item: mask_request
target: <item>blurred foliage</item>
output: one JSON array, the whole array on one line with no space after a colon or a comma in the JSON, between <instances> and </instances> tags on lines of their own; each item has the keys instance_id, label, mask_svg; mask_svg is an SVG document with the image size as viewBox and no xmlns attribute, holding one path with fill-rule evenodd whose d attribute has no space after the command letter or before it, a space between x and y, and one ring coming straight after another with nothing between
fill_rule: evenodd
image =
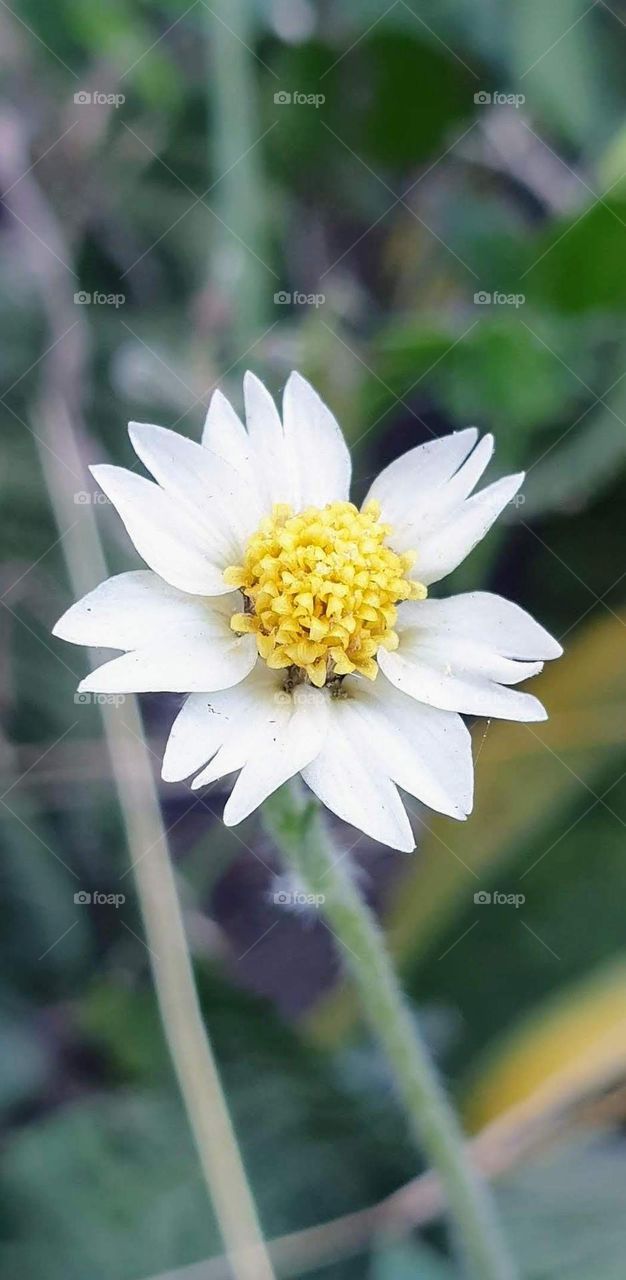
<instances>
[{"instance_id":1,"label":"blurred foliage","mask_svg":"<svg viewBox=\"0 0 626 1280\"><path fill-rule=\"evenodd\" d=\"M497 435L497 469L527 469L523 500L451 579L451 589L493 588L521 602L565 640L566 656L538 685L552 718L544 725L476 724L477 810L464 827L416 810L419 851L409 862L360 843L364 883L375 905L384 909L408 990L450 1080L475 1120L498 1115L514 1100L588 1069L620 1018L626 864L624 569L626 462L626 243L625 6L576 0L397 0L263 0L190 6L178 0L111 0L105 5L25 0L0 12L0 189L0 356L1 758L0 1115L3 1145L0 1275L35 1280L140 1280L220 1250L159 1030L97 707L72 702L86 657L50 639L50 627L69 600L62 549L34 446L52 312L85 341L81 394L87 427L78 442L84 460L130 461L126 420L157 420L197 437L211 389L218 382L240 403L240 372L249 364L277 391L294 364L313 379L338 415L354 448L356 491L402 450L472 421ZM276 859L255 822L226 835L218 822L221 794L193 801L184 788L163 788L162 799L196 958L203 1003L268 1233L291 1231L371 1204L417 1173L383 1063L359 1031L327 932L305 919L280 916L269 900ZM625 1147L619 1132L551 1151L504 1179L501 1203L527 1280L616 1280L623 1275ZM452 1270L434 1232L428 1242L375 1240L369 1258L337 1259L314 1274L334 1280L447 1280ZM146 725L157 758L178 702L145 698ZM97 510L112 569L135 563L111 511ZM122 908L80 905L75 893L125 893ZM475 892L525 894L520 907L474 903ZM124 297L121 305L74 305L77 290ZM76 103L75 93L121 93L118 106ZM37 227L41 201L59 237L52 249ZM274 302L279 292L322 295L320 305ZM27 160L13 172L16 118ZM65 513L66 529L85 516L80 500ZM75 492L94 502L89 479L79 474ZM51 271L47 300L39 261ZM335 827L343 848L355 835ZM315 106L292 95L323 95Z\"/></svg>"},{"instance_id":2,"label":"blurred foliage","mask_svg":"<svg viewBox=\"0 0 626 1280\"><path fill-rule=\"evenodd\" d=\"M486 1062L478 1062L476 1069L476 1085L468 1100L466 1113L473 1127L479 1129L501 1111L520 1103L535 1100L535 1105L545 1105L546 1094L557 1101L586 1086L600 1089L623 1071L626 1060L626 968L621 958L619 963L612 962L572 989L562 990L544 1006L540 1005L514 1031L509 1041L500 1045L496 1055Z\"/></svg>"},{"instance_id":3,"label":"blurred foliage","mask_svg":"<svg viewBox=\"0 0 626 1280\"><path fill-rule=\"evenodd\" d=\"M608 1280L618 1280L623 1273L625 1206L624 1186L621 1172L623 1155L620 1143L605 1141L589 1145L577 1141L546 1156L510 1181L503 1194L501 1205L511 1240L523 1262L525 1275L537 1280L545 1276L554 1276L561 1280L593 1280L593 1276Z\"/></svg>"},{"instance_id":4,"label":"blurred foliage","mask_svg":"<svg viewBox=\"0 0 626 1280\"><path fill-rule=\"evenodd\" d=\"M207 1213L206 1194L173 1082L152 997L144 990L131 991L111 982L85 994L74 1027L101 1063L100 1088L13 1137L2 1182L3 1206L0 1255L7 1274L83 1277L87 1272L97 1280L159 1272L220 1250L215 1225ZM368 1114L333 1081L328 1065L304 1048L268 1008L201 971L201 989L247 1163L268 1232L273 1234L326 1219L381 1196L408 1167L408 1153L398 1135L399 1152L380 1159L388 1131L384 1115ZM31 1218L36 1208L40 1230L33 1236Z\"/></svg>"}]
</instances>

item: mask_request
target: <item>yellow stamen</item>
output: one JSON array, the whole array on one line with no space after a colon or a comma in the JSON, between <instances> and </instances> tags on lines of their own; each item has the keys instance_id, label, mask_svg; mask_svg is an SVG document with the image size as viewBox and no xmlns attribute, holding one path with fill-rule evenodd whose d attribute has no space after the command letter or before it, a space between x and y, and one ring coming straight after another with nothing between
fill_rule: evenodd
<instances>
[{"instance_id":1,"label":"yellow stamen","mask_svg":"<svg viewBox=\"0 0 626 1280\"><path fill-rule=\"evenodd\" d=\"M378 669L375 656L381 646L391 651L399 644L395 626L399 601L425 599L427 588L408 577L416 556L411 550L398 555L386 543L393 529L380 521L380 504L371 501L361 512L350 502L332 502L322 509L310 508L294 516L290 506L278 503L246 545L243 564L226 568L223 578L228 585L241 590L249 602L250 612L234 614L230 622L234 632L255 634L260 655L273 670L296 666L319 688L332 676L356 673L375 680Z\"/></svg>"}]
</instances>

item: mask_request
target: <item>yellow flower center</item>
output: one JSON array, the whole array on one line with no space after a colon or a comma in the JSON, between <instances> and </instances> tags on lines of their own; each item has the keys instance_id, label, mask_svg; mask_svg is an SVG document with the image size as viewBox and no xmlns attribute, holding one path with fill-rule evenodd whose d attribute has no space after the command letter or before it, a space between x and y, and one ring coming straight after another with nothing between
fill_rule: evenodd
<instances>
[{"instance_id":1,"label":"yellow flower center","mask_svg":"<svg viewBox=\"0 0 626 1280\"><path fill-rule=\"evenodd\" d=\"M246 546L242 564L225 569L225 583L242 591L247 601L247 611L233 615L230 625L235 632L255 634L259 653L272 669L297 667L319 688L331 677L355 673L374 680L379 669L374 658L380 646L393 650L399 645L395 627L398 601L426 598L426 587L407 578L415 557L413 552L395 553L386 543L393 530L380 521L380 505L372 500L361 512L350 502L336 502L295 515L288 504L275 505Z\"/></svg>"}]
</instances>

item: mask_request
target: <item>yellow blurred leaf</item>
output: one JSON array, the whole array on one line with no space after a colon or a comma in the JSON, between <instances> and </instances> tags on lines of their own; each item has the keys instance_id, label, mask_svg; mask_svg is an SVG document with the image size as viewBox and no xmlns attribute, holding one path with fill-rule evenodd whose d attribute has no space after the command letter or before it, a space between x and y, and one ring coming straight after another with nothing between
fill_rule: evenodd
<instances>
[{"instance_id":1,"label":"yellow blurred leaf","mask_svg":"<svg viewBox=\"0 0 626 1280\"><path fill-rule=\"evenodd\" d=\"M526 1103L528 1110L543 1112L572 1096L602 1088L619 1074L626 1074L626 960L620 960L554 997L529 1015L479 1063L465 1109L466 1119L471 1130L478 1130L512 1108Z\"/></svg>"}]
</instances>

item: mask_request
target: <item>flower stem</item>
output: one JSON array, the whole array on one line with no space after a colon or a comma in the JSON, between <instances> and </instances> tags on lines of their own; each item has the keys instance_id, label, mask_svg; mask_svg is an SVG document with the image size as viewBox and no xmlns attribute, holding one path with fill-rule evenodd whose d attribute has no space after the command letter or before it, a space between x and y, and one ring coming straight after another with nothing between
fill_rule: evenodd
<instances>
[{"instance_id":1,"label":"flower stem","mask_svg":"<svg viewBox=\"0 0 626 1280\"><path fill-rule=\"evenodd\" d=\"M129 833L134 832L133 844L145 850L131 864L138 893L163 1026L203 1170L236 1280L274 1280L274 1275L235 1134L208 1033L199 1004L177 888L166 835L158 811L158 798L153 790L152 834L145 829L145 817L137 811L137 765L143 770L142 790L149 795L154 786L145 750L140 761L135 758L142 734L140 718L134 699L130 699L110 717L106 730L117 786Z\"/></svg>"},{"instance_id":2,"label":"flower stem","mask_svg":"<svg viewBox=\"0 0 626 1280\"><path fill-rule=\"evenodd\" d=\"M105 736L123 819L163 1027L204 1176L235 1280L276 1280L227 1105L208 1032L199 1005L176 883L138 707L134 698L128 696L121 707L102 705ZM90 518L80 528L71 527L65 538L64 551L74 593L82 596L86 585L107 576L96 526ZM79 473L80 461L64 405L51 395L37 416L41 432L54 425L53 440L63 439L65 457ZM41 455L60 529L69 503L60 494L60 471L50 453L42 449Z\"/></svg>"},{"instance_id":3,"label":"flower stem","mask_svg":"<svg viewBox=\"0 0 626 1280\"><path fill-rule=\"evenodd\" d=\"M213 1205L234 1280L276 1280L223 1092L209 1035L202 1018L167 839L138 707L132 695L119 707L101 705L105 734L143 920L162 1022L209 1195ZM72 511L77 486L84 488L83 460L76 436L80 425L81 376L86 343L82 327L73 316L71 294L49 254L33 259L52 336L56 336L43 360L41 398L31 414L37 423L36 441L72 589L77 599L108 574L92 506L81 507L82 519L68 525L68 513ZM38 242L59 244L63 258L70 258L62 234L27 169L27 154L16 151L16 173L24 180L19 189L29 225L39 229ZM71 331L75 345L68 357L67 336Z\"/></svg>"},{"instance_id":4,"label":"flower stem","mask_svg":"<svg viewBox=\"0 0 626 1280\"><path fill-rule=\"evenodd\" d=\"M238 362L253 342L267 328L270 303L278 280L267 263L266 234L269 214L261 167L261 141L269 130L261 124L262 116L258 100L253 50L257 35L255 6L248 0L213 0L205 15L209 40L207 90L210 115L211 165L214 174L215 204L212 232L211 283L229 313L227 352L230 361Z\"/></svg>"},{"instance_id":5,"label":"flower stem","mask_svg":"<svg viewBox=\"0 0 626 1280\"><path fill-rule=\"evenodd\" d=\"M342 949L370 1026L383 1045L416 1139L442 1179L458 1242L473 1280L514 1280L516 1271L503 1242L488 1188L468 1159L463 1133L438 1078L398 984L382 932L355 885L345 860L334 855L319 806L298 794L293 786L284 787L264 804L264 813L267 829L310 893L323 896L323 914Z\"/></svg>"}]
</instances>

